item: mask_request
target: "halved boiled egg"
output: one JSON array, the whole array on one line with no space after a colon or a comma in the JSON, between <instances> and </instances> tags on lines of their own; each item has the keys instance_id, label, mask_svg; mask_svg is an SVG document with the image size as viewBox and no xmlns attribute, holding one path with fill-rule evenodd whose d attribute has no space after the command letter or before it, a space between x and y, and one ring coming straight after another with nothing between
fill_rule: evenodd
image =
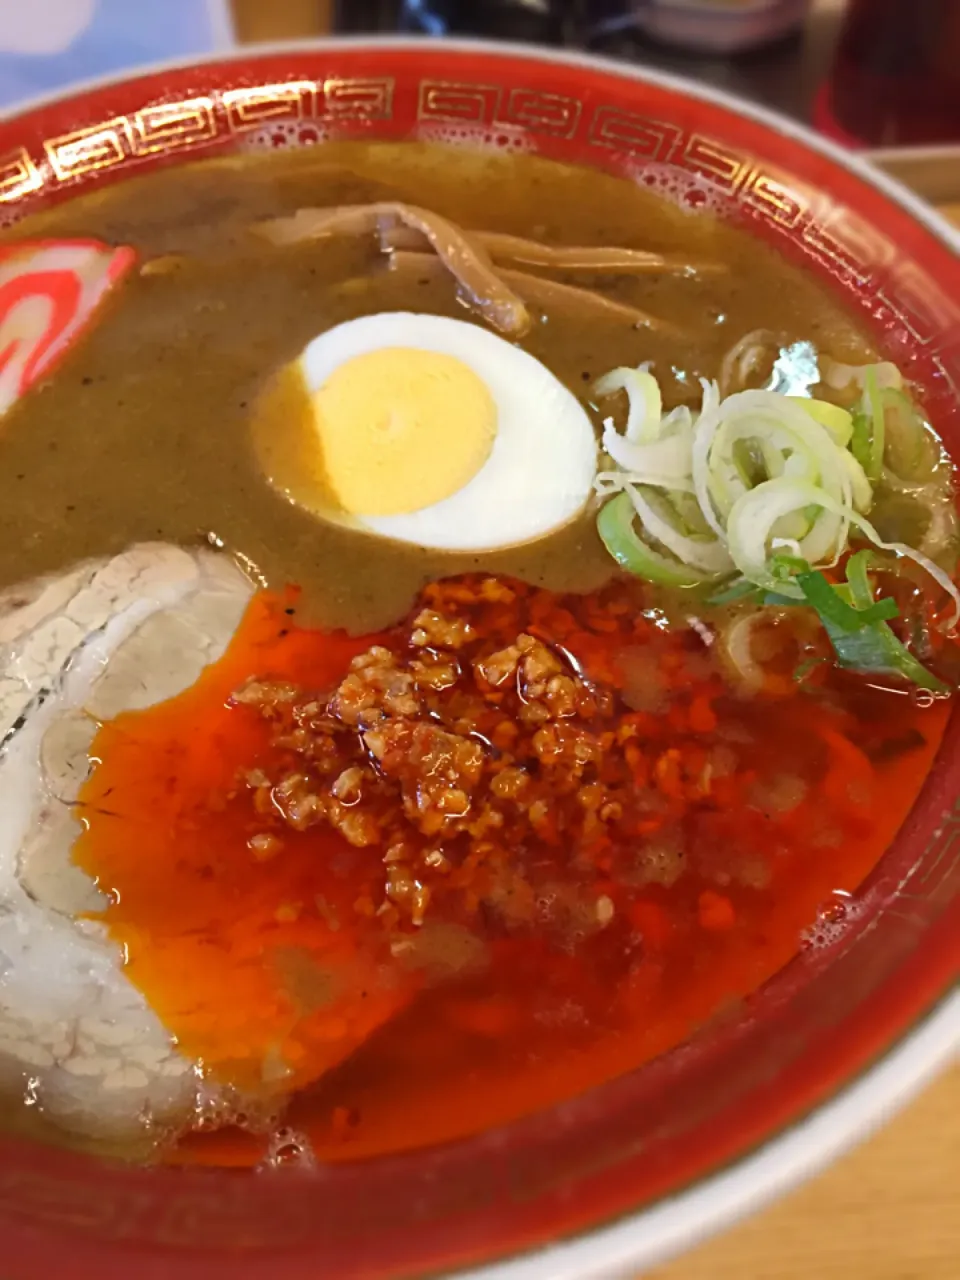
<instances>
[{"instance_id":1,"label":"halved boiled egg","mask_svg":"<svg viewBox=\"0 0 960 1280\"><path fill-rule=\"evenodd\" d=\"M438 316L412 313L379 313L340 324L310 342L296 362L296 376L304 394L297 398L309 421L297 444L300 474L289 483L289 465L269 469L291 499L332 520L426 548L487 551L536 539L570 522L590 499L598 451L590 419L573 394L533 356L477 325Z\"/></svg>"}]
</instances>

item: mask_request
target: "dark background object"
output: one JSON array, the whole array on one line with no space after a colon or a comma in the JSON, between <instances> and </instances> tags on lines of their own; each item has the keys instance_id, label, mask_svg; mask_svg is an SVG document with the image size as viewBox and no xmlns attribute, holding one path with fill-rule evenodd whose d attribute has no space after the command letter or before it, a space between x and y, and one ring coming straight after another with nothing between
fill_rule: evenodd
<instances>
[{"instance_id":1,"label":"dark background object","mask_svg":"<svg viewBox=\"0 0 960 1280\"><path fill-rule=\"evenodd\" d=\"M799 30L809 12L811 0L711 0L583 0L582 9L585 30L590 38L633 28L662 43L693 50L733 55L767 46Z\"/></svg>"},{"instance_id":2,"label":"dark background object","mask_svg":"<svg viewBox=\"0 0 960 1280\"><path fill-rule=\"evenodd\" d=\"M335 0L334 9L334 31L343 34L354 34L395 31L398 23L398 6L395 0Z\"/></svg>"},{"instance_id":3,"label":"dark background object","mask_svg":"<svg viewBox=\"0 0 960 1280\"><path fill-rule=\"evenodd\" d=\"M547 18L541 17L550 35L533 37L545 43L557 43L556 30L559 25L563 43L693 78L809 121L816 91L829 69L842 12L835 7L814 7L803 30L760 49L733 56L713 56L688 52L656 43L638 32L632 16L636 0L547 0ZM504 27L519 23L517 0L397 0L336 0L335 29L342 33L395 32L399 30L427 32L430 13L444 17L444 31L450 34L525 38L517 35L507 36ZM529 4L527 13L522 21L531 21ZM959 8L960 0L945 0Z\"/></svg>"},{"instance_id":4,"label":"dark background object","mask_svg":"<svg viewBox=\"0 0 960 1280\"><path fill-rule=\"evenodd\" d=\"M436 36L448 34L484 36L549 44L561 43L567 34L566 27L570 6L565 0L450 0L400 0L397 26L400 31L419 32Z\"/></svg>"},{"instance_id":5,"label":"dark background object","mask_svg":"<svg viewBox=\"0 0 960 1280\"><path fill-rule=\"evenodd\" d=\"M814 118L820 128L856 145L888 147L960 140L960 0L853 0L844 22L833 73L818 100Z\"/></svg>"},{"instance_id":6,"label":"dark background object","mask_svg":"<svg viewBox=\"0 0 960 1280\"><path fill-rule=\"evenodd\" d=\"M434 36L449 35L478 36L552 44L574 42L573 16L574 4L569 0L337 0L335 7L335 27L338 32L355 33L396 31Z\"/></svg>"}]
</instances>

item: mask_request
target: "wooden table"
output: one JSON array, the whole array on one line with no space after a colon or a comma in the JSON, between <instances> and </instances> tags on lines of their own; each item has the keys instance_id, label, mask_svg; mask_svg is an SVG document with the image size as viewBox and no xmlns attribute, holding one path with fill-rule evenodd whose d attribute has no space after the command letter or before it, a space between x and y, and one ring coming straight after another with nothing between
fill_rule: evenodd
<instances>
[{"instance_id":1,"label":"wooden table","mask_svg":"<svg viewBox=\"0 0 960 1280\"><path fill-rule=\"evenodd\" d=\"M764 1211L665 1266L648 1273L642 1280L958 1280L960 1276L960 1067L955 1067L877 1134L818 1177Z\"/></svg>"},{"instance_id":2,"label":"wooden table","mask_svg":"<svg viewBox=\"0 0 960 1280\"><path fill-rule=\"evenodd\" d=\"M960 1280L960 1070L957 1066L873 1138L817 1178L778 1203L672 1263L647 1274L642 1280ZM249 41L289 38L326 30L331 0L233 0L239 38Z\"/></svg>"}]
</instances>

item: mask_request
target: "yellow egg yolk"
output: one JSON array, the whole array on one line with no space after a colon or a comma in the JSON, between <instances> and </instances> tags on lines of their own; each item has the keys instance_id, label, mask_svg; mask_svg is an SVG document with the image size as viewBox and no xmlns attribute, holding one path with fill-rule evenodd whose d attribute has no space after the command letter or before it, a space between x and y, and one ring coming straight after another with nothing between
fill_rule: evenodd
<instances>
[{"instance_id":1,"label":"yellow egg yolk","mask_svg":"<svg viewBox=\"0 0 960 1280\"><path fill-rule=\"evenodd\" d=\"M321 447L324 475L332 497L346 513L373 516L405 514L422 509L455 494L478 472L490 454L498 421L495 402L483 381L464 362L445 354L413 348L385 348L354 357L337 368L311 399Z\"/></svg>"}]
</instances>

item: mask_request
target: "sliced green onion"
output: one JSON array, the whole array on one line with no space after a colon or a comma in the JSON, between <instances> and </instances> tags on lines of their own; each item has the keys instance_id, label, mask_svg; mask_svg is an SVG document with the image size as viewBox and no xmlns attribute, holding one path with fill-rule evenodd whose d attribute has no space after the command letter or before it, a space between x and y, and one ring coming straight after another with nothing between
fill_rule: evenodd
<instances>
[{"instance_id":1,"label":"sliced green onion","mask_svg":"<svg viewBox=\"0 0 960 1280\"><path fill-rule=\"evenodd\" d=\"M906 481L919 482L928 480L937 466L937 455L924 420L907 394L899 389L888 388L880 391L880 399L884 409L886 428L885 463L895 476Z\"/></svg>"},{"instance_id":2,"label":"sliced green onion","mask_svg":"<svg viewBox=\"0 0 960 1280\"><path fill-rule=\"evenodd\" d=\"M770 458L758 456L758 451L753 448L748 440L740 439L733 442L730 452L731 461L745 489L765 478L764 467L770 465ZM777 455L777 461L774 465L779 464L779 455Z\"/></svg>"},{"instance_id":3,"label":"sliced green onion","mask_svg":"<svg viewBox=\"0 0 960 1280\"><path fill-rule=\"evenodd\" d=\"M726 532L724 526L718 519L710 489L709 457L714 435L719 425L720 394L716 383L701 380L703 391L702 408L693 431L691 469L695 493L707 524L718 537L724 537Z\"/></svg>"},{"instance_id":4,"label":"sliced green onion","mask_svg":"<svg viewBox=\"0 0 960 1280\"><path fill-rule=\"evenodd\" d=\"M676 514L678 526L686 533L706 537L712 536L691 488L691 491L676 489L666 491L663 496Z\"/></svg>"},{"instance_id":5,"label":"sliced green onion","mask_svg":"<svg viewBox=\"0 0 960 1280\"><path fill-rule=\"evenodd\" d=\"M767 479L786 476L819 484L839 500L847 500L852 486L842 453L826 428L801 407L801 402L771 391L749 390L733 394L721 402L713 384L704 384L704 406L693 432L691 470L696 496L711 528L722 538L733 507L742 496L762 483L760 462ZM792 531L783 531L784 536L794 536Z\"/></svg>"},{"instance_id":6,"label":"sliced green onion","mask_svg":"<svg viewBox=\"0 0 960 1280\"><path fill-rule=\"evenodd\" d=\"M824 617L823 624L841 666L858 671L899 677L919 687L935 692L949 693L949 687L920 663L904 646L885 622L881 621L855 632L844 631Z\"/></svg>"},{"instance_id":7,"label":"sliced green onion","mask_svg":"<svg viewBox=\"0 0 960 1280\"><path fill-rule=\"evenodd\" d=\"M848 633L856 632L872 624L898 615L898 609L894 600L889 598L869 603L865 608L857 608L846 601L838 588L831 584L822 572L814 570L796 574L796 581L810 605L815 609L825 625L828 620L834 627Z\"/></svg>"},{"instance_id":8,"label":"sliced green onion","mask_svg":"<svg viewBox=\"0 0 960 1280\"><path fill-rule=\"evenodd\" d=\"M783 590L790 595L783 580L786 575L773 572L771 566L782 561L782 557L769 558L768 545L773 527L784 516L814 502L823 508L829 500L825 492L814 485L784 477L762 483L741 497L730 514L727 525L728 544L734 564L743 576L770 590Z\"/></svg>"},{"instance_id":9,"label":"sliced green onion","mask_svg":"<svg viewBox=\"0 0 960 1280\"><path fill-rule=\"evenodd\" d=\"M853 605L858 609L866 609L874 602L873 588L868 575L868 569L874 558L873 552L868 549L863 549L850 557L846 566L846 575Z\"/></svg>"},{"instance_id":10,"label":"sliced green onion","mask_svg":"<svg viewBox=\"0 0 960 1280\"><path fill-rule=\"evenodd\" d=\"M756 599L758 594L757 585L742 578L737 580L723 590L710 596L706 602L711 605L719 606L750 599Z\"/></svg>"},{"instance_id":11,"label":"sliced green onion","mask_svg":"<svg viewBox=\"0 0 960 1280\"><path fill-rule=\"evenodd\" d=\"M763 483L739 499L728 520L727 535L730 553L736 567L742 575L771 590L782 589L769 570L767 548L773 526L779 517L813 502L843 521L855 525L877 548L895 552L920 564L955 602L949 626L955 626L960 618L960 592L949 576L926 556L906 544L883 540L873 525L852 508L838 502L822 489L808 483L781 478ZM813 563L817 558L807 551L811 535L801 542L805 557Z\"/></svg>"},{"instance_id":12,"label":"sliced green onion","mask_svg":"<svg viewBox=\"0 0 960 1280\"><path fill-rule=\"evenodd\" d=\"M951 626L960 621L960 590L930 556L904 543L884 541L866 516L874 504L873 479L898 487L897 470L908 475L929 464L927 427L904 392L897 367L887 363L858 367L825 363L824 380L838 387L858 385L862 392L854 413L827 401L766 390L747 390L722 398L716 383L702 380L703 398L698 417L683 406L664 417L659 385L646 368L618 368L595 384L598 396L625 390L631 404L625 433L618 432L611 418L604 423L603 445L614 469L597 474L595 489L609 500L598 517L598 530L611 555L627 570L649 580L679 587L695 587L739 574L709 601L719 605L741 601L812 607L820 618L843 665L893 673L932 690L945 687L917 661L886 624L898 611L892 598L874 599L869 550L849 557L846 584L834 585L819 569L844 555L852 527L877 547L911 559L925 569L955 602Z\"/></svg>"},{"instance_id":13,"label":"sliced green onion","mask_svg":"<svg viewBox=\"0 0 960 1280\"><path fill-rule=\"evenodd\" d=\"M798 396L788 396L787 398L796 403L816 421L826 429L835 443L843 449L849 444L853 431L853 416L849 411L827 401Z\"/></svg>"},{"instance_id":14,"label":"sliced green onion","mask_svg":"<svg viewBox=\"0 0 960 1280\"><path fill-rule=\"evenodd\" d=\"M876 481L882 476L885 441L885 412L874 366L869 366L863 370L863 392L859 406L852 416L852 428L850 447L853 457L863 470L866 481Z\"/></svg>"},{"instance_id":15,"label":"sliced green onion","mask_svg":"<svg viewBox=\"0 0 960 1280\"><path fill-rule=\"evenodd\" d=\"M633 482L653 484L666 488L677 487L692 492L690 478L690 431L676 430L673 434L645 442L635 442L617 431L612 419L606 419L602 435L602 448L615 464L630 476Z\"/></svg>"},{"instance_id":16,"label":"sliced green onion","mask_svg":"<svg viewBox=\"0 0 960 1280\"><path fill-rule=\"evenodd\" d=\"M887 598L876 602L865 570L872 553L866 550L851 558L853 569L848 568L848 573L853 572L856 585L855 608L849 604L839 588L833 585L821 571L812 569L809 563L801 558L780 553L771 557L770 565L772 576L782 582L792 582L799 586L805 601L815 609L822 619L828 618L843 630L855 631L874 622L898 616L898 609L894 599ZM778 593L767 593L767 602L772 602L769 597Z\"/></svg>"},{"instance_id":17,"label":"sliced green onion","mask_svg":"<svg viewBox=\"0 0 960 1280\"><path fill-rule=\"evenodd\" d=\"M808 603L801 592L797 592L796 596L774 591L764 591L761 597L761 603L766 606L779 607L806 607Z\"/></svg>"},{"instance_id":18,"label":"sliced green onion","mask_svg":"<svg viewBox=\"0 0 960 1280\"><path fill-rule=\"evenodd\" d=\"M920 663L899 640L885 622L898 614L896 602L888 597L875 602L867 569L874 556L868 548L851 556L847 564L847 583L835 586L821 573L807 568L796 575L807 602L815 609L842 666L864 672L898 676L922 688L947 693L948 687ZM785 598L775 600L768 593L764 603L797 603Z\"/></svg>"},{"instance_id":19,"label":"sliced green onion","mask_svg":"<svg viewBox=\"0 0 960 1280\"><path fill-rule=\"evenodd\" d=\"M607 396L621 390L626 392L629 404L628 416L624 438L631 443L651 443L659 437L662 417L662 396L656 379L644 368L633 368L621 366L601 377L594 385L593 391L599 396Z\"/></svg>"},{"instance_id":20,"label":"sliced green onion","mask_svg":"<svg viewBox=\"0 0 960 1280\"><path fill-rule=\"evenodd\" d=\"M770 558L770 569L773 577L781 581L786 581L795 574L810 571L811 567L808 561L797 555L784 552L778 552Z\"/></svg>"},{"instance_id":21,"label":"sliced green onion","mask_svg":"<svg viewBox=\"0 0 960 1280\"><path fill-rule=\"evenodd\" d=\"M843 450L841 457L849 478L852 504L857 511L864 514L871 509L873 502L873 489L861 464L851 452Z\"/></svg>"},{"instance_id":22,"label":"sliced green onion","mask_svg":"<svg viewBox=\"0 0 960 1280\"><path fill-rule=\"evenodd\" d=\"M863 465L868 479L876 481L882 475L885 441L885 419L884 408L880 395L876 371L871 365L864 370L863 409L869 420L871 437L870 444L869 465Z\"/></svg>"},{"instance_id":23,"label":"sliced green onion","mask_svg":"<svg viewBox=\"0 0 960 1280\"><path fill-rule=\"evenodd\" d=\"M872 452L870 419L862 410L856 410L852 416L852 432L850 446L851 453L866 475L871 464Z\"/></svg>"},{"instance_id":24,"label":"sliced green onion","mask_svg":"<svg viewBox=\"0 0 960 1280\"><path fill-rule=\"evenodd\" d=\"M870 629L875 633L870 638L873 648L865 641L862 652L850 644L850 635L840 641L839 655L846 666L854 659L860 659L861 669L885 670L898 675L920 687L939 692L948 692L948 686L925 668L885 624L881 623ZM865 610L873 603L873 587L868 574L869 565L875 560L874 553L867 548L852 555L847 563L846 572L850 601L859 610ZM885 666L867 668L862 665L865 658ZM836 649L838 638L830 636Z\"/></svg>"},{"instance_id":25,"label":"sliced green onion","mask_svg":"<svg viewBox=\"0 0 960 1280\"><path fill-rule=\"evenodd\" d=\"M629 485L626 491L647 534L673 554L679 561L699 571L715 576L732 573L734 567L725 544L714 536L688 535L679 530L676 512L654 489L639 485Z\"/></svg>"},{"instance_id":26,"label":"sliced green onion","mask_svg":"<svg viewBox=\"0 0 960 1280\"><path fill-rule=\"evenodd\" d=\"M598 533L607 550L622 568L638 577L653 582L680 588L693 588L714 580L713 576L699 572L671 556L664 555L651 548L637 533L634 527L636 513L628 493L622 492L605 504L598 515L597 524Z\"/></svg>"},{"instance_id":27,"label":"sliced green onion","mask_svg":"<svg viewBox=\"0 0 960 1280\"><path fill-rule=\"evenodd\" d=\"M771 548L775 553L786 552L797 557L801 557L801 547L798 539L790 537L774 537L771 542ZM791 517L786 517L777 524L783 525Z\"/></svg>"}]
</instances>

